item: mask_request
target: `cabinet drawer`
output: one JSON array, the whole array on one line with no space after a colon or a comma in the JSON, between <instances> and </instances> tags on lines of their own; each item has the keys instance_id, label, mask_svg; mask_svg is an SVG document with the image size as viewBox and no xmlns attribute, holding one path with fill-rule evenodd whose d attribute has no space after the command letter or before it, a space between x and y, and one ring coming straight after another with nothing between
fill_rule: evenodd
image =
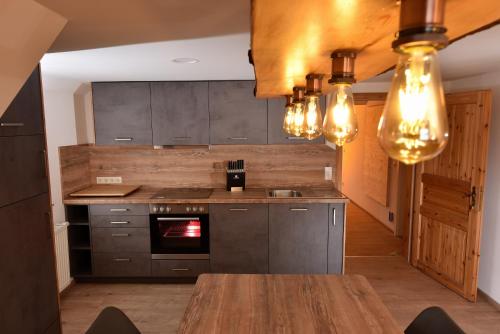
<instances>
[{"instance_id":1,"label":"cabinet drawer","mask_svg":"<svg viewBox=\"0 0 500 334\"><path fill-rule=\"evenodd\" d=\"M118 251L129 252L150 252L150 234L149 229L145 228L92 228L92 248L94 252L114 252Z\"/></svg>"},{"instance_id":2,"label":"cabinet drawer","mask_svg":"<svg viewBox=\"0 0 500 334\"><path fill-rule=\"evenodd\" d=\"M113 215L117 216L118 215L149 215L149 208L147 205L139 204L117 204L115 205L90 205L90 211L91 215Z\"/></svg>"},{"instance_id":3,"label":"cabinet drawer","mask_svg":"<svg viewBox=\"0 0 500 334\"><path fill-rule=\"evenodd\" d=\"M210 267L209 260L152 260L152 275L156 277L196 277L201 274L210 272Z\"/></svg>"},{"instance_id":4,"label":"cabinet drawer","mask_svg":"<svg viewBox=\"0 0 500 334\"><path fill-rule=\"evenodd\" d=\"M137 276L146 277L151 275L151 255L147 253L111 252L113 253L93 253L93 263L94 267L93 272L94 276L109 277L130 277Z\"/></svg>"},{"instance_id":5,"label":"cabinet drawer","mask_svg":"<svg viewBox=\"0 0 500 334\"><path fill-rule=\"evenodd\" d=\"M115 216L114 214L110 216L91 216L91 226L95 228L95 227L104 228L132 228L130 227L149 228L149 216L128 216L122 215Z\"/></svg>"}]
</instances>

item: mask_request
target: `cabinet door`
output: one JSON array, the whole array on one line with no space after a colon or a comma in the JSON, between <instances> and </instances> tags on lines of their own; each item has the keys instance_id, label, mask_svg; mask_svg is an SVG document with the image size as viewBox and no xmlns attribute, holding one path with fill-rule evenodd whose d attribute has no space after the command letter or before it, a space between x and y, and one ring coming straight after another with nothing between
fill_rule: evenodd
<instances>
[{"instance_id":1,"label":"cabinet door","mask_svg":"<svg viewBox=\"0 0 500 334\"><path fill-rule=\"evenodd\" d=\"M209 145L209 123L208 100L208 82L199 81L201 82L159 82L151 83L151 92L153 139L153 145Z\"/></svg>"},{"instance_id":2,"label":"cabinet door","mask_svg":"<svg viewBox=\"0 0 500 334\"><path fill-rule=\"evenodd\" d=\"M152 139L151 110L150 101L150 84L142 82L111 82L107 83L92 83L93 92L94 114L96 144L101 145L152 145Z\"/></svg>"},{"instance_id":3,"label":"cabinet door","mask_svg":"<svg viewBox=\"0 0 500 334\"><path fill-rule=\"evenodd\" d=\"M255 81L216 81L214 82L209 82L209 99L210 121L210 144L267 144L267 100L254 98L254 93Z\"/></svg>"},{"instance_id":4,"label":"cabinet door","mask_svg":"<svg viewBox=\"0 0 500 334\"><path fill-rule=\"evenodd\" d=\"M328 255L328 274L339 274L343 273L344 261L344 245L345 237L344 239L345 227L345 204L329 204L329 212Z\"/></svg>"},{"instance_id":5,"label":"cabinet door","mask_svg":"<svg viewBox=\"0 0 500 334\"><path fill-rule=\"evenodd\" d=\"M4 305L0 314L0 333L44 333L58 318L58 296L53 239L52 238L52 225L49 218L50 208L48 194L43 194L2 208L0 208L0 226L3 230L0 234L0 242L2 246L0 254L1 273L0 278L0 299ZM56 327L54 332L58 332Z\"/></svg>"},{"instance_id":6,"label":"cabinet door","mask_svg":"<svg viewBox=\"0 0 500 334\"><path fill-rule=\"evenodd\" d=\"M219 204L221 205L210 205L210 260L211 272L224 273L268 273L268 204Z\"/></svg>"},{"instance_id":7,"label":"cabinet door","mask_svg":"<svg viewBox=\"0 0 500 334\"><path fill-rule=\"evenodd\" d=\"M309 140L303 137L299 137L288 134L283 131L284 108L285 104L285 98L272 98L268 100L268 144L324 144L325 142L324 136L321 136L313 140ZM320 99L324 117L326 100L324 95Z\"/></svg>"},{"instance_id":8,"label":"cabinet door","mask_svg":"<svg viewBox=\"0 0 500 334\"><path fill-rule=\"evenodd\" d=\"M0 137L0 207L24 199L43 193L48 192L48 184L47 171L45 161L45 141L43 135L34 135L35 136Z\"/></svg>"},{"instance_id":9,"label":"cabinet door","mask_svg":"<svg viewBox=\"0 0 500 334\"><path fill-rule=\"evenodd\" d=\"M327 274L327 269L328 223L328 204L309 204L305 205L283 204L269 204L269 266L271 274Z\"/></svg>"},{"instance_id":10,"label":"cabinet door","mask_svg":"<svg viewBox=\"0 0 500 334\"><path fill-rule=\"evenodd\" d=\"M39 68L37 67L33 72L0 119L0 136L36 135L44 133L42 114L42 105Z\"/></svg>"}]
</instances>

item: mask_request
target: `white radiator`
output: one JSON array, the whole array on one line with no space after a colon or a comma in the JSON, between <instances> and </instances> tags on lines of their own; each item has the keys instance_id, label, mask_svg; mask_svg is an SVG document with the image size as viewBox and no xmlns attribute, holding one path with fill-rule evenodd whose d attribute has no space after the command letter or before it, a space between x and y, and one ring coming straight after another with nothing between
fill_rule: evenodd
<instances>
[{"instance_id":1,"label":"white radiator","mask_svg":"<svg viewBox=\"0 0 500 334\"><path fill-rule=\"evenodd\" d=\"M55 224L55 247L57 267L58 278L59 288L59 292L63 291L63 290L69 286L71 282L70 271L69 253L68 238L68 225L70 224L66 223Z\"/></svg>"}]
</instances>

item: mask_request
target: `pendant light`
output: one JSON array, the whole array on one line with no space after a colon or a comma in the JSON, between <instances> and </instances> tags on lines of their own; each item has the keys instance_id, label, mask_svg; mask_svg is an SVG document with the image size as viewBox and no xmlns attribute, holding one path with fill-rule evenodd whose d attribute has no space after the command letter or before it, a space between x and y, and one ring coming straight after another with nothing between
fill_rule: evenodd
<instances>
[{"instance_id":1,"label":"pendant light","mask_svg":"<svg viewBox=\"0 0 500 334\"><path fill-rule=\"evenodd\" d=\"M304 87L294 87L293 90L294 95L293 96L293 115L294 113L293 122L291 128L291 134L294 136L301 136L302 133L302 129L304 121L304 113L305 107L304 103L305 101L304 97L305 89Z\"/></svg>"},{"instance_id":2,"label":"pendant light","mask_svg":"<svg viewBox=\"0 0 500 334\"><path fill-rule=\"evenodd\" d=\"M283 124L283 130L285 133L293 135L292 128L293 128L295 113L294 114L293 96L291 95L285 95L286 100L284 117Z\"/></svg>"},{"instance_id":3,"label":"pendant light","mask_svg":"<svg viewBox=\"0 0 500 334\"><path fill-rule=\"evenodd\" d=\"M406 164L412 164L431 159L440 154L445 148L448 138L448 124L441 78L437 56L437 50L446 46L448 41L445 35L446 29L443 25L444 15L444 0L402 0L401 4L400 19L400 30L392 46L400 55L382 116L379 123L378 136L381 145L391 158L401 161Z\"/></svg>"},{"instance_id":4,"label":"pendant light","mask_svg":"<svg viewBox=\"0 0 500 334\"><path fill-rule=\"evenodd\" d=\"M302 126L301 136L311 140L312 140L322 135L322 112L320 103L321 89L321 85L323 76L318 74L310 74L306 76L306 90L305 103L304 120Z\"/></svg>"},{"instance_id":5,"label":"pendant light","mask_svg":"<svg viewBox=\"0 0 500 334\"><path fill-rule=\"evenodd\" d=\"M327 140L334 143L339 147L354 140L358 132L358 123L354 108L354 102L351 85L356 81L354 77L354 61L356 57L356 53L352 51L343 50L333 51L331 56L332 60L332 76L328 83L333 84L333 91L330 97L330 102L327 108L325 118L323 124L323 133Z\"/></svg>"}]
</instances>

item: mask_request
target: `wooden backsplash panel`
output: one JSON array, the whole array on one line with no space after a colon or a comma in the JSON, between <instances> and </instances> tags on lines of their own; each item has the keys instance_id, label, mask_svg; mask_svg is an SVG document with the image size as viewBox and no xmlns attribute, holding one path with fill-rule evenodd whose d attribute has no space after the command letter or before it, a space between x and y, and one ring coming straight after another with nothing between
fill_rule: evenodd
<instances>
[{"instance_id":1,"label":"wooden backsplash panel","mask_svg":"<svg viewBox=\"0 0 500 334\"><path fill-rule=\"evenodd\" d=\"M90 171L90 152L91 147L86 145L81 145L77 146L67 146L59 148L60 163L61 183L62 193L64 197L71 193L89 186L92 182Z\"/></svg>"},{"instance_id":2,"label":"wooden backsplash panel","mask_svg":"<svg viewBox=\"0 0 500 334\"><path fill-rule=\"evenodd\" d=\"M128 147L94 146L88 147L90 158L90 178L94 184L97 176L121 176L124 184L132 184L159 187L211 187L218 188L225 187L225 161L230 160L244 159L247 171L246 182L247 187L290 186L323 186L332 185L331 181L324 181L324 166L333 166L333 180L336 176L336 151L324 145L218 145L209 147L190 147L168 148L156 150L151 147Z\"/></svg>"}]
</instances>

